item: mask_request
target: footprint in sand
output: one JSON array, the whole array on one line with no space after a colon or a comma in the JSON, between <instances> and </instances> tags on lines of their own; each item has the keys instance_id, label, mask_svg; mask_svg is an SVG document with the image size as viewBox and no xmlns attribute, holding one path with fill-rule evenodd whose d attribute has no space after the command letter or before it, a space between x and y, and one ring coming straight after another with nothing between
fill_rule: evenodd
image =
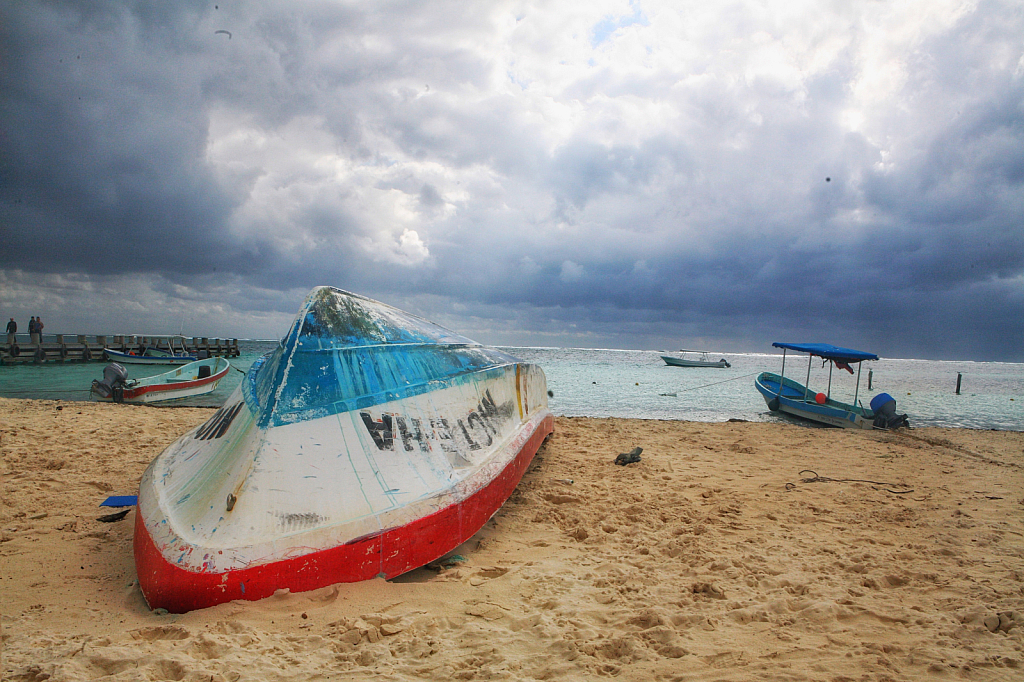
<instances>
[{"instance_id":1,"label":"footprint in sand","mask_svg":"<svg viewBox=\"0 0 1024 682\"><path fill-rule=\"evenodd\" d=\"M469 577L469 583L473 586L479 586L488 580L500 577L506 574L510 570L506 567L483 567L478 570Z\"/></svg>"},{"instance_id":2,"label":"footprint in sand","mask_svg":"<svg viewBox=\"0 0 1024 682\"><path fill-rule=\"evenodd\" d=\"M478 617L488 621L498 620L505 615L504 608L501 606L492 602L478 602L468 604L465 610L466 614Z\"/></svg>"},{"instance_id":3,"label":"footprint in sand","mask_svg":"<svg viewBox=\"0 0 1024 682\"><path fill-rule=\"evenodd\" d=\"M558 505L579 502L579 498L573 495L561 493L544 493L543 498L549 502Z\"/></svg>"},{"instance_id":4,"label":"footprint in sand","mask_svg":"<svg viewBox=\"0 0 1024 682\"><path fill-rule=\"evenodd\" d=\"M141 628L130 633L133 638L139 640L151 641L166 640L182 640L190 638L190 634L188 630L180 626L168 625L161 625Z\"/></svg>"}]
</instances>

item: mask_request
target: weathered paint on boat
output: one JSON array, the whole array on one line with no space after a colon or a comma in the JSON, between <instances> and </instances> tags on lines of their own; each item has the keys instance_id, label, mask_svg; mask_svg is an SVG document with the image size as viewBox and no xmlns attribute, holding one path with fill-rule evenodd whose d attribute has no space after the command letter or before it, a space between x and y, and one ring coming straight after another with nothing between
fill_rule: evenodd
<instances>
[{"instance_id":1,"label":"weathered paint on boat","mask_svg":"<svg viewBox=\"0 0 1024 682\"><path fill-rule=\"evenodd\" d=\"M140 585L150 606L178 613L236 599L261 599L282 588L298 591L377 577L391 578L435 560L471 537L505 503L553 426L543 370L388 305L323 286L311 292L280 348L255 363L227 403L206 423L181 437L153 461L141 480L134 546Z\"/></svg>"}]
</instances>

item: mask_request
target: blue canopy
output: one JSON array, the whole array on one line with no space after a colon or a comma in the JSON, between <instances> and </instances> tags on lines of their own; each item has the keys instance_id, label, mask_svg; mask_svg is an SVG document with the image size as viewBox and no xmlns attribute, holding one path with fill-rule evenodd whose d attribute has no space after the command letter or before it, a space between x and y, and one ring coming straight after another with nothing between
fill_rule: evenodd
<instances>
[{"instance_id":1,"label":"blue canopy","mask_svg":"<svg viewBox=\"0 0 1024 682\"><path fill-rule=\"evenodd\" d=\"M837 361L849 364L866 360L878 360L879 358L876 354L820 343L784 343L776 342L771 345L778 348L790 349L831 360Z\"/></svg>"}]
</instances>

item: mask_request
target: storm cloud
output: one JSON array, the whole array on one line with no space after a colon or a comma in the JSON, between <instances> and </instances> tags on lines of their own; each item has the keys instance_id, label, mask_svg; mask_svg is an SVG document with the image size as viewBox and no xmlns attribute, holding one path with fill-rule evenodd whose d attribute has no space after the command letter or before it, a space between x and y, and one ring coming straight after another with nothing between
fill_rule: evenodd
<instances>
[{"instance_id":1,"label":"storm cloud","mask_svg":"<svg viewBox=\"0 0 1024 682\"><path fill-rule=\"evenodd\" d=\"M185 333L264 338L281 335L310 287L326 283L396 304L487 343L638 348L710 347L720 351L768 351L772 341L824 341L898 357L1024 361L1024 13L1016 2L801 3L797 2L544 2L434 3L388 2L12 2L0 1L0 317L43 315L48 331L72 333Z\"/></svg>"}]
</instances>

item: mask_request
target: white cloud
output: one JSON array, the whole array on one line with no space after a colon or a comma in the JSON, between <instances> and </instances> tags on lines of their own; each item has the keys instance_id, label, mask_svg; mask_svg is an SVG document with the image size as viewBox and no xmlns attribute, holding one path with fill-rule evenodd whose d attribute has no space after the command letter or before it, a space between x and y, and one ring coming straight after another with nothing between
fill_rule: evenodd
<instances>
[{"instance_id":1,"label":"white cloud","mask_svg":"<svg viewBox=\"0 0 1024 682\"><path fill-rule=\"evenodd\" d=\"M582 279L585 273L584 267L570 260L566 260L562 262L559 278L562 282L569 283L573 283Z\"/></svg>"},{"instance_id":2,"label":"white cloud","mask_svg":"<svg viewBox=\"0 0 1024 682\"><path fill-rule=\"evenodd\" d=\"M299 2L212 9L170 5L151 15L111 4L84 15L71 6L21 2L8 9L12 68L0 74L6 128L0 152L11 168L0 194L5 224L18 226L5 242L0 271L76 273L83 284L138 276L142 290L167 291L167 300L139 295L140 306L170 309L204 291L227 298L224 317L244 310L244 291L295 292L324 282L379 296L439 296L438 310L518 311L481 329L518 325L551 334L545 311L572 306L599 329L607 316L656 310L661 318L692 320L697 301L730 299L738 319L717 306L699 310L703 320L724 330L763 310L763 291L782 298L836 291L842 281L869 279L879 266L879 244L895 245L899 288L935 291L936 300L951 301L980 280L1017 276L1022 268L1021 44L1024 22L1014 2L941 0L888 2L596 0L587 4L523 0L462 4L456 13L430 5ZM53 308L69 309L57 282L37 278ZM954 243L978 265L973 271L955 267ZM834 325L871 326L838 315ZM1007 333L993 321L993 346ZM165 285L194 281L191 293ZM82 59L52 62L69 50ZM904 339L922 326L906 321ZM795 316L815 301L797 301ZM586 334L587 319L572 320Z\"/></svg>"}]
</instances>

